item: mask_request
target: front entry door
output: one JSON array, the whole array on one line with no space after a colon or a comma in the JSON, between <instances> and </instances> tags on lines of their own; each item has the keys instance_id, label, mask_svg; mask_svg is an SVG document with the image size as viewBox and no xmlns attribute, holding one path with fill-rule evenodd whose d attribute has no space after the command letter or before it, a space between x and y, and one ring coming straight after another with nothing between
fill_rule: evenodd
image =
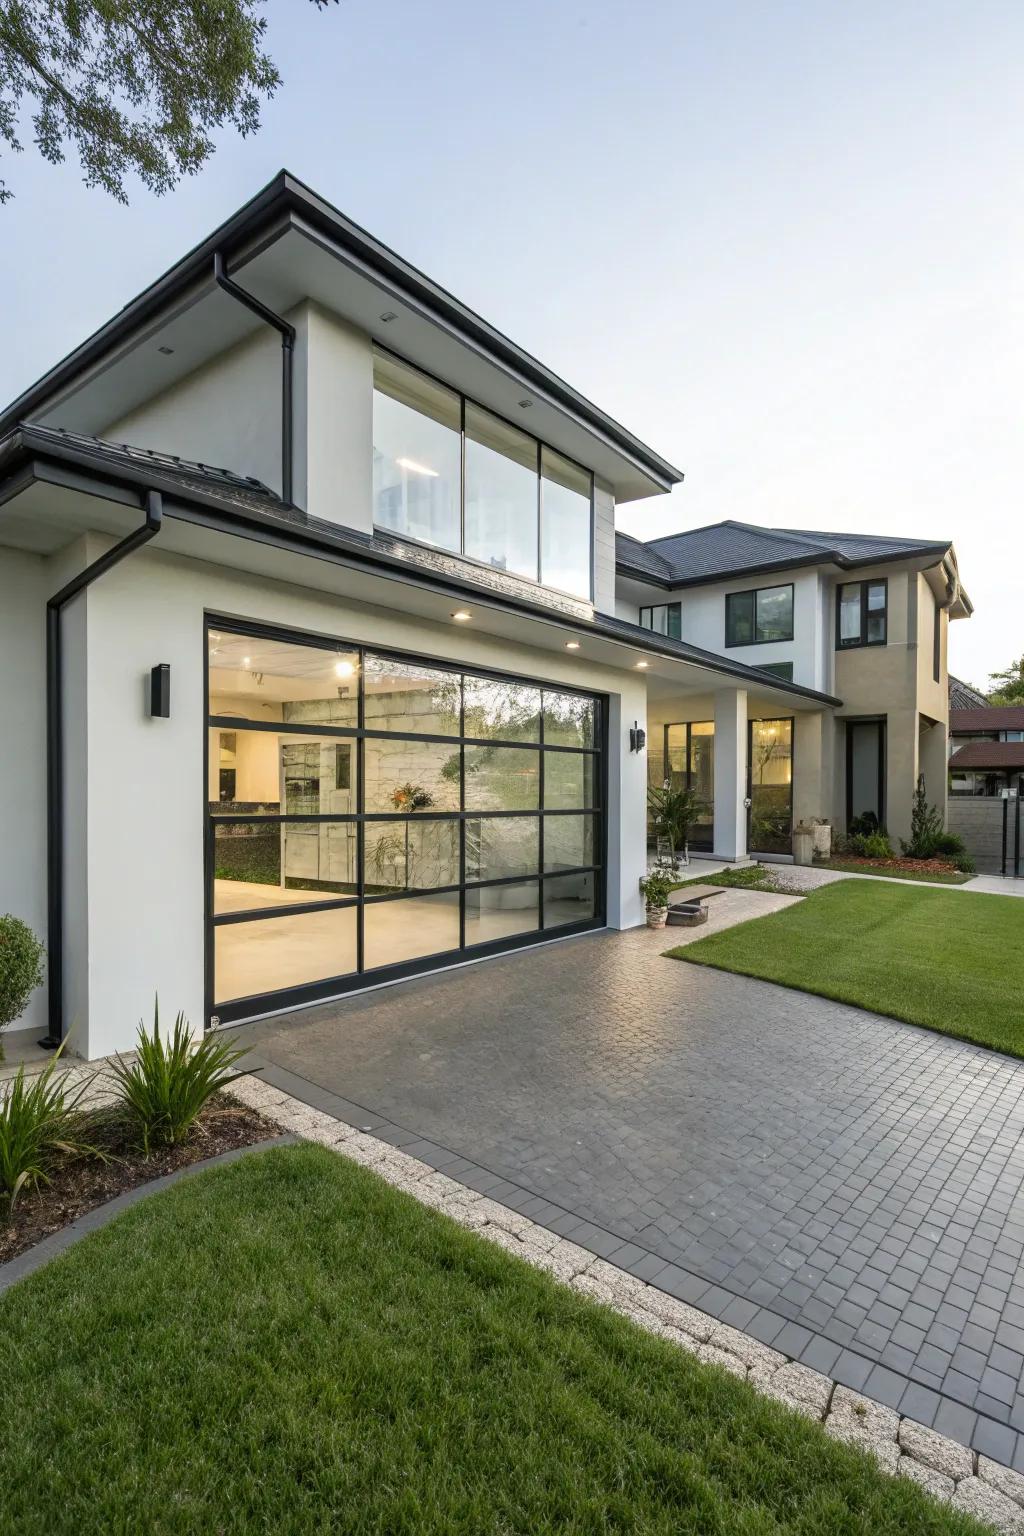
<instances>
[{"instance_id":1,"label":"front entry door","mask_svg":"<svg viewBox=\"0 0 1024 1536\"><path fill-rule=\"evenodd\" d=\"M751 720L749 724L748 777L750 806L748 816L748 848L751 853L789 854L792 849L793 718Z\"/></svg>"},{"instance_id":2,"label":"front entry door","mask_svg":"<svg viewBox=\"0 0 1024 1536\"><path fill-rule=\"evenodd\" d=\"M864 824L856 829L869 832L885 825L886 814L885 797L886 725L884 718L846 721L846 827L849 834L858 822Z\"/></svg>"}]
</instances>

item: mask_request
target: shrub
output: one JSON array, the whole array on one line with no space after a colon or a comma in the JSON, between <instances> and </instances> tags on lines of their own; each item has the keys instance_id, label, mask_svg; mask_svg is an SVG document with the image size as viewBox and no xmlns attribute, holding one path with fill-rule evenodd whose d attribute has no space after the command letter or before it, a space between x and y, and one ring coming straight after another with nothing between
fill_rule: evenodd
<instances>
[{"instance_id":1,"label":"shrub","mask_svg":"<svg viewBox=\"0 0 1024 1536\"><path fill-rule=\"evenodd\" d=\"M65 1091L63 1076L55 1076L59 1051L41 1073L27 1080L22 1065L0 1102L0 1192L5 1198L8 1213L12 1212L22 1189L48 1182L53 1166L65 1157L100 1154L82 1137L87 1121L77 1106L85 1084L68 1096Z\"/></svg>"},{"instance_id":2,"label":"shrub","mask_svg":"<svg viewBox=\"0 0 1024 1536\"><path fill-rule=\"evenodd\" d=\"M925 779L922 774L918 780L912 809L911 838L909 842L901 840L901 847L905 856L920 859L928 859L935 856L938 841L945 836L941 811L927 802Z\"/></svg>"},{"instance_id":3,"label":"shrub","mask_svg":"<svg viewBox=\"0 0 1024 1536\"><path fill-rule=\"evenodd\" d=\"M874 812L869 811L852 819L849 828L849 838L868 837L879 831L885 831L880 826L879 819Z\"/></svg>"},{"instance_id":4,"label":"shrub","mask_svg":"<svg viewBox=\"0 0 1024 1536\"><path fill-rule=\"evenodd\" d=\"M119 1056L111 1068L119 1087L121 1105L138 1132L146 1155L153 1146L172 1146L184 1140L210 1098L240 1075L230 1070L247 1051L237 1048L215 1035L206 1035L193 1050L190 1028L183 1014L178 1015L169 1041L160 1034L158 1008L155 1004L153 1032L149 1034L140 1020L135 1062L127 1062Z\"/></svg>"},{"instance_id":5,"label":"shrub","mask_svg":"<svg viewBox=\"0 0 1024 1536\"><path fill-rule=\"evenodd\" d=\"M848 850L859 857L885 859L894 857L894 851L885 829L882 828L870 833L853 834L848 841Z\"/></svg>"},{"instance_id":6,"label":"shrub","mask_svg":"<svg viewBox=\"0 0 1024 1536\"><path fill-rule=\"evenodd\" d=\"M645 898L648 909L666 906L673 886L669 876L659 871L653 871L640 880L640 889Z\"/></svg>"},{"instance_id":7,"label":"shrub","mask_svg":"<svg viewBox=\"0 0 1024 1536\"><path fill-rule=\"evenodd\" d=\"M44 947L27 925L17 917L8 914L0 917L0 1032L23 1013L34 990L43 981L43 965ZM0 1033L0 1061L4 1057L2 1035Z\"/></svg>"},{"instance_id":8,"label":"shrub","mask_svg":"<svg viewBox=\"0 0 1024 1536\"><path fill-rule=\"evenodd\" d=\"M972 857L966 851L952 855L953 867L959 872L967 874L973 874L977 872L976 865Z\"/></svg>"},{"instance_id":9,"label":"shrub","mask_svg":"<svg viewBox=\"0 0 1024 1536\"><path fill-rule=\"evenodd\" d=\"M967 851L962 837L957 833L945 831L934 839L934 854L954 859L961 855L966 855Z\"/></svg>"}]
</instances>

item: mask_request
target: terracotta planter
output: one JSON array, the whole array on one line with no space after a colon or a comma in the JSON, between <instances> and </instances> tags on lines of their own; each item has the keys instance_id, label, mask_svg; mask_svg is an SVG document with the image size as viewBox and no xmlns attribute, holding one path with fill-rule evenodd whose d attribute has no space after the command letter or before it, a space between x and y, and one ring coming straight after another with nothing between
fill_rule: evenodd
<instances>
[{"instance_id":1,"label":"terracotta planter","mask_svg":"<svg viewBox=\"0 0 1024 1536\"><path fill-rule=\"evenodd\" d=\"M668 909L667 905L660 907L647 907L646 912L646 916L647 924L649 928L657 929L664 928L667 922Z\"/></svg>"}]
</instances>

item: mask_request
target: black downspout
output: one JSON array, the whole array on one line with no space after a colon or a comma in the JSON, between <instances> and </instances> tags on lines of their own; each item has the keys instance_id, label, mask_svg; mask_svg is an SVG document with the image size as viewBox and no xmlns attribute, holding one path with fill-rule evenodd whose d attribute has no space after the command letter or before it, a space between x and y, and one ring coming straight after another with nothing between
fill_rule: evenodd
<instances>
[{"instance_id":1,"label":"black downspout","mask_svg":"<svg viewBox=\"0 0 1024 1536\"><path fill-rule=\"evenodd\" d=\"M48 1033L37 1043L47 1049L57 1049L64 1039L64 787L63 666L61 620L63 607L103 574L158 534L162 521L162 496L153 489L146 493L145 523L84 569L47 601L46 612L46 720L48 917L47 922Z\"/></svg>"},{"instance_id":2,"label":"black downspout","mask_svg":"<svg viewBox=\"0 0 1024 1536\"><path fill-rule=\"evenodd\" d=\"M296 329L227 276L222 252L214 252L214 279L222 289L280 333L282 349L282 421L281 425L282 499L288 505L293 504L293 358Z\"/></svg>"}]
</instances>

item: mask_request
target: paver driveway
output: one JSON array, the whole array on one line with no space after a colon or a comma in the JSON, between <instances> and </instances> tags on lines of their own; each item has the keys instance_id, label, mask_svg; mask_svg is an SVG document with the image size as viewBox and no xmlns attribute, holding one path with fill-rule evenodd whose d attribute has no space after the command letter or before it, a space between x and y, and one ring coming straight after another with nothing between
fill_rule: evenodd
<instances>
[{"instance_id":1,"label":"paver driveway","mask_svg":"<svg viewBox=\"0 0 1024 1536\"><path fill-rule=\"evenodd\" d=\"M828 1001L662 958L665 935L639 930L567 941L247 1027L244 1037L284 1087L330 1107L616 1262L835 1377L1004 1460L1024 1458L1016 1431L1024 1427L1024 1277L1017 1272L1024 1246L1024 1063Z\"/></svg>"}]
</instances>

